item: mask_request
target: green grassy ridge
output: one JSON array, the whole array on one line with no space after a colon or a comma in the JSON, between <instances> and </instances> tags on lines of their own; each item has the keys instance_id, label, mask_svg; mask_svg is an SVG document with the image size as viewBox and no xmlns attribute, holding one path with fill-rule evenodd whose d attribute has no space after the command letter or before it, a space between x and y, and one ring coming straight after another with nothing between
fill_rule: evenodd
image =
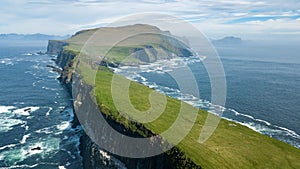
<instances>
[{"instance_id":1,"label":"green grassy ridge","mask_svg":"<svg viewBox=\"0 0 300 169\"><path fill-rule=\"evenodd\" d=\"M185 155L178 157L174 157L175 160L185 157L183 160L190 159L197 164L205 168L295 168L300 168L300 150L292 146L261 134L239 124L222 119L217 129L210 139L203 144L198 143L198 138L207 115L207 111L199 110L196 122L191 131L184 140L181 141L175 148ZM142 125L131 121L121 115L116 108L111 98L110 87L110 81L113 73L105 68L98 71L81 61L77 70L83 78L85 83L90 84L96 84L95 90L98 104L103 114L110 117L127 128L138 133L146 138L150 134L146 132L151 130L151 133L160 133L168 128L173 123L177 116L180 101L168 97L168 106L164 113L156 120L151 123L146 123ZM145 110L149 107L148 95L153 90L135 82L130 82L130 98L136 109ZM69 45L63 49L66 50L81 51L82 43L94 32L88 31L79 34L69 41ZM162 46L167 46L168 50L174 52L178 52L165 44L159 44L157 40L156 46L152 45L153 48L165 51ZM102 52L108 50L104 43L98 53L92 53L99 56L105 54ZM120 54L116 53L110 56L117 55L121 58L129 53L121 50ZM109 34L103 34L105 40L112 38L114 31ZM136 45L128 44L123 44L120 48L131 47ZM123 32L124 34L128 33L129 29ZM109 28L104 31L111 31ZM194 109L191 105L190 110ZM131 112L125 112L130 115ZM118 76L125 79L126 77ZM117 32L117 29L112 30Z\"/></svg>"},{"instance_id":2,"label":"green grassy ridge","mask_svg":"<svg viewBox=\"0 0 300 169\"><path fill-rule=\"evenodd\" d=\"M119 27L105 27L87 30L80 31L68 39L64 41L70 44L63 49L67 50L71 50L80 51L90 56L104 56L106 61L111 62L118 64L133 65L150 62L156 61L158 59L166 59L174 57L177 53L178 56L184 56L186 57L192 54L188 46L183 43L180 39L180 37L174 37L169 33L165 32L154 26L143 24L137 24L135 25L131 25Z\"/></svg>"},{"instance_id":3,"label":"green grassy ridge","mask_svg":"<svg viewBox=\"0 0 300 169\"><path fill-rule=\"evenodd\" d=\"M256 132L244 126L225 120L221 120L218 128L212 137L202 145L197 142L198 137L207 115L207 112L199 110L199 115L195 124L189 135L179 144L176 147L179 151L184 153L184 157L191 160L197 164L204 168L300 168L300 151L292 146ZM84 82L89 83L95 80L96 87L95 89L97 97L98 104L103 113L115 120L129 129L145 137L149 136L148 129L153 133L159 133L167 129L174 121L178 112L177 105L181 102L175 99L168 98L168 103L172 106L168 106L166 112L158 119L152 123L141 125L137 123L134 123L124 117L116 110L110 97L110 93L101 92L101 86L106 89L104 91L110 91L110 78L112 77L113 73L107 69L96 71L86 65L85 67L81 67L80 72L83 78L87 78ZM138 83L131 82L131 91L136 91L130 93L132 98L139 98L137 99L130 99L138 110L145 110L149 108L148 95L152 89ZM91 74L97 74L97 78L95 79ZM182 157L177 157L174 159L182 159ZM66 53L75 54L72 52L68 52ZM81 63L80 66L85 65ZM186 163L187 161L182 160Z\"/></svg>"},{"instance_id":4,"label":"green grassy ridge","mask_svg":"<svg viewBox=\"0 0 300 169\"><path fill-rule=\"evenodd\" d=\"M246 127L239 124L222 119L217 129L210 139L203 144L198 143L198 138L205 120L208 113L202 110L199 110L196 122L189 134L176 147L183 152L184 152L185 156L204 168L300 168L300 150L292 146L256 132ZM146 134L142 131L138 131L137 127L127 119L120 114L113 103L110 87L111 79L114 74L110 71L100 69L97 74L95 91L98 104L101 110L105 109L104 113L130 129L136 130L140 134L146 136ZM142 124L153 133L159 134L171 126L177 116L181 101L168 97L168 105L164 113L157 119L150 123ZM148 94L153 90L136 82L130 82L130 98L135 107L140 110L145 110L149 108ZM126 78L116 74L118 78Z\"/></svg>"}]
</instances>

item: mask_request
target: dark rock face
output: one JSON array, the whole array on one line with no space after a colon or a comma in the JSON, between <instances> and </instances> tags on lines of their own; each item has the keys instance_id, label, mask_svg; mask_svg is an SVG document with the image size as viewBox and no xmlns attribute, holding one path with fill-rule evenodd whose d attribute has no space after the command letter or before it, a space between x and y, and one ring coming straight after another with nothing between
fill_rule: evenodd
<instances>
[{"instance_id":1,"label":"dark rock face","mask_svg":"<svg viewBox=\"0 0 300 169\"><path fill-rule=\"evenodd\" d=\"M75 57L76 57L76 53L72 51L66 50L61 50L58 54L56 61L56 64L61 67L65 69L65 68L69 68L72 67L72 62Z\"/></svg>"},{"instance_id":2,"label":"dark rock face","mask_svg":"<svg viewBox=\"0 0 300 169\"><path fill-rule=\"evenodd\" d=\"M138 59L143 62L149 63L150 62L150 58L145 51L145 49L143 48L135 48L133 49L132 49L131 53L133 53L134 57Z\"/></svg>"},{"instance_id":3,"label":"dark rock face","mask_svg":"<svg viewBox=\"0 0 300 169\"><path fill-rule=\"evenodd\" d=\"M55 40L49 40L47 50L47 52L45 53L50 54L59 54L59 52L61 52L64 46L67 46L68 44L67 42Z\"/></svg>"},{"instance_id":4,"label":"dark rock face","mask_svg":"<svg viewBox=\"0 0 300 169\"><path fill-rule=\"evenodd\" d=\"M157 156L146 158L129 158L116 156L104 151L104 150L91 140L92 139L83 132L83 135L80 139L80 146L81 154L83 158L83 164L84 168L90 169L107 168L123 168L125 163L126 168L131 169L166 169L189 168L193 168L200 169L201 167L197 165L188 158L185 155L182 151L175 147L169 151L163 154ZM64 46L69 45L64 42L53 41L49 41L48 49L47 54L58 54L56 61L57 65L62 68L61 75L59 79L61 83L65 86L68 92L72 95L72 71L71 69L74 59L77 55L75 51L64 50ZM120 132L130 136L139 137L138 134L126 128L112 119L106 116L105 120L115 129ZM80 122L78 121L77 114L74 114L73 126L80 125ZM155 55L155 49L151 46L147 46L146 49L152 54ZM144 50L143 55L146 54L145 47L132 52L138 53ZM185 56L190 55L189 50L187 53L183 50L179 52ZM88 86L83 86L82 89L90 90ZM142 54L138 54L137 57L143 57ZM117 139L113 142L120 144ZM113 63L106 63L100 63L105 65ZM106 158L106 154L110 156L110 158ZM139 58L142 59L148 60L145 58ZM116 65L109 65L112 66L118 66ZM88 113L86 112L80 112L83 113Z\"/></svg>"}]
</instances>

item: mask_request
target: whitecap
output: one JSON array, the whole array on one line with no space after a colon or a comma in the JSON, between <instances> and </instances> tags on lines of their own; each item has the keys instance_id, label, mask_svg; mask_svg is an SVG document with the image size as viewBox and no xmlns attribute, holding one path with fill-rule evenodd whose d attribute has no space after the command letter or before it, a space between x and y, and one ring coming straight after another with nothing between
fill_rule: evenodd
<instances>
[{"instance_id":1,"label":"whitecap","mask_svg":"<svg viewBox=\"0 0 300 169\"><path fill-rule=\"evenodd\" d=\"M32 56L34 54L32 53L26 53L22 55L28 56Z\"/></svg>"},{"instance_id":2,"label":"whitecap","mask_svg":"<svg viewBox=\"0 0 300 169\"><path fill-rule=\"evenodd\" d=\"M231 109L229 108L228 110L233 112L236 116L239 115L240 115L240 113L233 109Z\"/></svg>"},{"instance_id":3,"label":"whitecap","mask_svg":"<svg viewBox=\"0 0 300 169\"><path fill-rule=\"evenodd\" d=\"M27 134L23 136L21 141L20 142L21 144L25 144L27 139L29 138L31 134Z\"/></svg>"},{"instance_id":4,"label":"whitecap","mask_svg":"<svg viewBox=\"0 0 300 169\"><path fill-rule=\"evenodd\" d=\"M65 130L69 128L70 126L70 122L66 121L62 122L61 124L57 125L57 129L61 130Z\"/></svg>"},{"instance_id":5,"label":"whitecap","mask_svg":"<svg viewBox=\"0 0 300 169\"><path fill-rule=\"evenodd\" d=\"M12 103L15 105L19 104L24 105L26 103L24 102L16 102ZM15 108L15 107L14 106L14 108Z\"/></svg>"},{"instance_id":6,"label":"whitecap","mask_svg":"<svg viewBox=\"0 0 300 169\"><path fill-rule=\"evenodd\" d=\"M28 121L23 121L21 127L26 128L27 122Z\"/></svg>"},{"instance_id":7,"label":"whitecap","mask_svg":"<svg viewBox=\"0 0 300 169\"><path fill-rule=\"evenodd\" d=\"M35 167L39 165L37 164L29 165L25 164L21 165L15 165L8 167L0 167L0 169L9 169L20 168L18 169L23 168L35 168Z\"/></svg>"},{"instance_id":8,"label":"whitecap","mask_svg":"<svg viewBox=\"0 0 300 169\"><path fill-rule=\"evenodd\" d=\"M0 132L6 132L13 129L14 126L18 125L23 123L23 121L19 119L9 118L4 118L6 119L1 119L0 124Z\"/></svg>"},{"instance_id":9,"label":"whitecap","mask_svg":"<svg viewBox=\"0 0 300 169\"><path fill-rule=\"evenodd\" d=\"M296 138L300 139L300 135L295 132L295 131L288 129L287 128L274 125L276 127L277 127L282 130L286 131L288 134L289 135L295 138Z\"/></svg>"},{"instance_id":10,"label":"whitecap","mask_svg":"<svg viewBox=\"0 0 300 169\"><path fill-rule=\"evenodd\" d=\"M31 113L39 109L39 107L26 107L18 109L17 109L12 112L13 113L18 115L29 116L30 114Z\"/></svg>"},{"instance_id":11,"label":"whitecap","mask_svg":"<svg viewBox=\"0 0 300 169\"><path fill-rule=\"evenodd\" d=\"M40 129L35 131L37 133L41 133L50 134L54 132L53 128L56 126L52 127L48 127Z\"/></svg>"},{"instance_id":12,"label":"whitecap","mask_svg":"<svg viewBox=\"0 0 300 169\"><path fill-rule=\"evenodd\" d=\"M99 152L102 157L108 160L110 160L111 156L106 152L102 150L99 151Z\"/></svg>"},{"instance_id":13,"label":"whitecap","mask_svg":"<svg viewBox=\"0 0 300 169\"><path fill-rule=\"evenodd\" d=\"M102 160L103 164L113 166L120 169L126 169L125 164L120 161L114 157L110 155L106 152L102 150L99 150L100 156L100 157Z\"/></svg>"},{"instance_id":14,"label":"whitecap","mask_svg":"<svg viewBox=\"0 0 300 169\"><path fill-rule=\"evenodd\" d=\"M246 117L253 120L257 120L252 116L247 114L243 114L241 113L238 115Z\"/></svg>"},{"instance_id":15,"label":"whitecap","mask_svg":"<svg viewBox=\"0 0 300 169\"><path fill-rule=\"evenodd\" d=\"M35 69L39 69L42 68L37 65L35 65L31 66Z\"/></svg>"},{"instance_id":16,"label":"whitecap","mask_svg":"<svg viewBox=\"0 0 300 169\"><path fill-rule=\"evenodd\" d=\"M60 89L55 88L51 88L43 86L42 88L46 90L54 91L58 91Z\"/></svg>"},{"instance_id":17,"label":"whitecap","mask_svg":"<svg viewBox=\"0 0 300 169\"><path fill-rule=\"evenodd\" d=\"M0 106L0 113L5 113L12 112L9 110L11 110L17 107L11 106Z\"/></svg>"},{"instance_id":18,"label":"whitecap","mask_svg":"<svg viewBox=\"0 0 300 169\"><path fill-rule=\"evenodd\" d=\"M267 121L259 119L256 119L256 121L264 123L269 126L271 125L271 123Z\"/></svg>"},{"instance_id":19,"label":"whitecap","mask_svg":"<svg viewBox=\"0 0 300 169\"><path fill-rule=\"evenodd\" d=\"M7 148L11 148L16 146L16 144L10 144L8 145L7 145L0 147L0 150L3 150Z\"/></svg>"},{"instance_id":20,"label":"whitecap","mask_svg":"<svg viewBox=\"0 0 300 169\"><path fill-rule=\"evenodd\" d=\"M269 122L268 121L256 118L253 117L253 116L237 112L236 110L232 109L227 109L232 112L237 116L242 116L250 119L259 123L262 123L268 126L269 126L273 125Z\"/></svg>"},{"instance_id":21,"label":"whitecap","mask_svg":"<svg viewBox=\"0 0 300 169\"><path fill-rule=\"evenodd\" d=\"M49 116L50 112L54 109L51 107L48 108L50 109L46 112L46 116Z\"/></svg>"},{"instance_id":22,"label":"whitecap","mask_svg":"<svg viewBox=\"0 0 300 169\"><path fill-rule=\"evenodd\" d=\"M4 58L0 60L1 65L2 64L9 65L14 65L14 63L13 63L11 58Z\"/></svg>"}]
</instances>

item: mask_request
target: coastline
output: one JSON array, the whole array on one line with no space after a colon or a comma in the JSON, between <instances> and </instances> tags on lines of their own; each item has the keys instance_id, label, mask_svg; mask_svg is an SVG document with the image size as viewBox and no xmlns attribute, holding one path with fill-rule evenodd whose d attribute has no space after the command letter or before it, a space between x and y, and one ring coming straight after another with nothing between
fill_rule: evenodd
<instances>
[{"instance_id":1,"label":"coastline","mask_svg":"<svg viewBox=\"0 0 300 169\"><path fill-rule=\"evenodd\" d=\"M156 169L173 169L173 163L177 163L174 161L169 163L168 155L163 154L158 156L140 159L129 158L111 155L110 153L106 152L100 148L97 144L93 142L83 129L81 129L80 143L79 146L80 154L82 157L82 162L83 168L96 168L100 167L107 168L148 168L152 168L155 166ZM70 80L67 84L66 80L65 71L55 71L61 75L57 78L66 91L72 99L72 86ZM78 119L74 109L74 105L72 104L73 114L73 120L71 121L72 127L74 129L81 125ZM107 118L106 120L110 121L110 124L114 126L119 129L119 132L124 132L124 127L120 124L116 123L114 120ZM135 134L128 130L124 133L129 134ZM64 66L58 65L64 70ZM58 70L54 68L53 71ZM196 164L191 163L192 166ZM58 57L60 53L56 56ZM73 98L71 102L73 103ZM199 169L202 167L198 168Z\"/></svg>"},{"instance_id":2,"label":"coastline","mask_svg":"<svg viewBox=\"0 0 300 169\"><path fill-rule=\"evenodd\" d=\"M210 101L203 99L199 99L191 95L186 95L182 93L177 89L167 85L166 86L158 85L162 82L154 81L154 82L146 76L144 75L150 73L146 68L151 66L151 75L158 71L157 75L159 75L175 69L180 69L180 64L176 65L177 60L169 60L161 60L156 62L141 66L135 66L135 68L125 66L121 66L117 68L110 67L117 74L124 76L131 80L142 84L158 91L162 94L164 94L174 98L185 102L197 108L202 109L208 111L213 114L215 113L209 109L212 107L218 107L218 105L213 105ZM224 110L224 112L221 118L244 126L252 130L261 134L266 135L270 137L274 137L272 132L267 134L267 131L274 131L282 132L283 134L292 136L293 139L299 139L300 135L293 130L273 124L272 122L256 118L250 115L241 113L232 108L224 107L220 107L220 108ZM275 138L280 141L284 142L293 146L300 149L300 143L291 141L275 135ZM191 59L187 64L195 64L197 59ZM166 66L164 63L171 63L171 67ZM239 117L245 119L245 121L240 120L236 119Z\"/></svg>"},{"instance_id":3,"label":"coastline","mask_svg":"<svg viewBox=\"0 0 300 169\"><path fill-rule=\"evenodd\" d=\"M231 122L225 121L227 120L222 120L223 123L220 124L222 130L219 132L223 133L221 136L220 133L216 133L218 137L219 136L224 139L226 145L227 144L232 145L232 143L229 143L236 139L239 142L235 142L233 145L240 145L241 143L245 143L243 145L247 144L243 141L242 136L240 136L234 135L239 133L237 133L230 131L226 129L231 128L235 130L240 130L246 133L240 133L244 135L243 136L248 138L247 134L251 135L250 140L252 136L261 141L253 141L255 142L250 141L250 145L243 148L239 146L235 147L236 148L232 150L227 153L235 152L237 155L239 151L247 152L251 147L254 148L258 148L265 145L268 148L264 148L258 151L260 151L270 150L269 148L275 148L278 149L278 147L282 147L288 148L283 152L279 152L277 155L282 156L278 154L283 154L288 151L290 151L294 153L296 150L287 145L286 144L274 139L268 137L249 129L248 127L243 126L243 127L239 124L234 124L238 126L236 126L232 127ZM83 144L87 145L81 149L86 153L87 158L87 162L89 162L90 166L88 167L94 166L95 168L95 163L99 165L97 161L101 155L99 149L95 148L92 143L87 140L83 139L81 142L87 141ZM70 73L68 69L70 64L66 61L73 57L74 56L66 55L65 54L69 54L72 52L65 52L65 53L61 51L58 56L57 62L58 60L59 62L57 63L68 63L68 66L64 65L60 65L64 70L61 77L62 77L64 82L71 82L67 79L70 79ZM217 151L213 153L217 153L219 152L219 148L214 150L215 146L221 146L225 144L223 143L216 142L216 145L213 144L213 146L203 147L199 150L203 151L203 153L207 152L209 155L210 151L213 151ZM226 162L227 160L220 156L221 157L212 157L217 159L214 160L221 160L220 164L218 165L225 167L225 166L229 167L230 165L231 164ZM217 164L212 163L206 159L204 158L205 159L201 160L201 165L208 166L214 166ZM125 161L126 164L134 164L138 164L137 160L131 160L131 162L127 162L126 160L121 160L124 162ZM256 156L247 156L242 158L250 160L253 158L256 159ZM271 164L260 163L260 165L264 166L268 166ZM224 134L226 132L229 137L230 138L225 137L223 138ZM242 164L244 163L239 163L240 167L244 165ZM219 141L222 140L222 139L218 139L215 141ZM132 168L136 168L137 166L135 165L135 167L129 167ZM97 158L91 158L91 154L92 156ZM260 145L256 145L254 144L259 143ZM246 166L251 165L247 164L244 164ZM296 163L292 165L299 165ZM145 168L152 168L149 166ZM240 158L238 158L234 160L238 160ZM257 161L262 161L262 159L261 159ZM227 141L226 143L226 139L228 139ZM211 150L207 151L208 149L209 149ZM289 165L291 164L287 164L285 165ZM222 161L225 160L225 162ZM244 151L242 150L245 149ZM270 155L272 154L267 154Z\"/></svg>"}]
</instances>

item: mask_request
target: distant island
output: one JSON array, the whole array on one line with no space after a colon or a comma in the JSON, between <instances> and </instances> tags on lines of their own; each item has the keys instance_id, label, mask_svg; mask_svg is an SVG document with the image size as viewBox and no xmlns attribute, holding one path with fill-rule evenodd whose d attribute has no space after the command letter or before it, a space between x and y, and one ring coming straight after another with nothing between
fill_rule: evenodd
<instances>
[{"instance_id":1,"label":"distant island","mask_svg":"<svg viewBox=\"0 0 300 169\"><path fill-rule=\"evenodd\" d=\"M52 35L43 34L39 33L33 34L21 34L12 33L8 34L0 34L0 40L23 40L38 41L54 39L59 40L65 39L71 37L68 35L64 36Z\"/></svg>"},{"instance_id":2,"label":"distant island","mask_svg":"<svg viewBox=\"0 0 300 169\"><path fill-rule=\"evenodd\" d=\"M221 44L219 45L226 44L241 44L245 41L242 40L242 38L233 36L228 36L226 37L225 37L221 39L216 40L212 40L212 43L217 45Z\"/></svg>"}]
</instances>

